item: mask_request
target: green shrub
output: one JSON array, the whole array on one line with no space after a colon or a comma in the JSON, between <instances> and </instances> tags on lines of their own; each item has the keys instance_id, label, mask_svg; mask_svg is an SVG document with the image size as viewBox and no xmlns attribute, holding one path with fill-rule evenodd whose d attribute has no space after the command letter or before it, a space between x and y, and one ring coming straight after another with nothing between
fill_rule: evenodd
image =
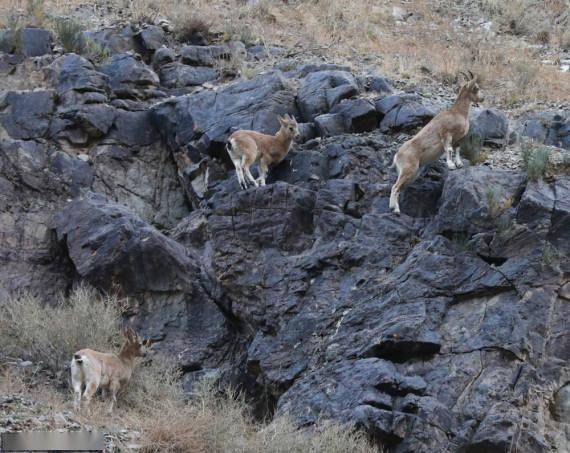
<instances>
[{"instance_id":1,"label":"green shrub","mask_svg":"<svg viewBox=\"0 0 570 453\"><path fill-rule=\"evenodd\" d=\"M526 140L521 143L521 155L523 162L523 166L529 179L535 181L543 177L547 169L550 155L550 150L547 148L538 146L533 142Z\"/></svg>"},{"instance_id":2,"label":"green shrub","mask_svg":"<svg viewBox=\"0 0 570 453\"><path fill-rule=\"evenodd\" d=\"M55 32L61 43L65 52L67 53L74 52L78 54L82 54L86 53L87 45L87 40L84 34L85 29L84 29L83 25L78 22L68 18L58 18L54 20L54 26Z\"/></svg>"}]
</instances>

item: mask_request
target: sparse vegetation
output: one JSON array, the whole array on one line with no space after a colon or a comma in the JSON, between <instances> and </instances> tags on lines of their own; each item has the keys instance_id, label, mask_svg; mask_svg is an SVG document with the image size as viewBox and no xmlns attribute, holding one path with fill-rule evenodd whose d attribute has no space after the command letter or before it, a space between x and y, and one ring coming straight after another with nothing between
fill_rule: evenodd
<instances>
[{"instance_id":1,"label":"sparse vegetation","mask_svg":"<svg viewBox=\"0 0 570 453\"><path fill-rule=\"evenodd\" d=\"M0 341L6 355L25 357L36 362L40 362L53 371L62 371L68 363L74 351L86 347L103 350L108 350L120 341L120 303L115 297L101 297L94 290L80 286L68 299L60 298L54 306L43 305L38 298L26 295L0 303Z\"/></svg>"},{"instance_id":2,"label":"sparse vegetation","mask_svg":"<svg viewBox=\"0 0 570 453\"><path fill-rule=\"evenodd\" d=\"M484 161L485 157L482 152L482 139L481 135L473 131L469 131L468 135L461 140L460 147L460 153L463 157L467 158L472 165L475 165Z\"/></svg>"},{"instance_id":3,"label":"sparse vegetation","mask_svg":"<svg viewBox=\"0 0 570 453\"><path fill-rule=\"evenodd\" d=\"M76 421L103 431L116 431L118 427L141 433L137 441L143 452L226 452L341 453L349 451L359 453L371 453L379 451L362 434L342 425L324 422L307 432L298 430L287 417L277 417L268 424L257 423L252 417L245 399L234 391L221 392L211 381L202 381L195 384L193 393L187 396L182 389L179 370L170 358L155 354L151 361L139 364L120 398L119 413L111 417L106 412L106 404L98 398L94 400L91 412L78 415ZM43 365L54 371L66 371L65 366L76 349L88 347L104 351L115 350L120 341L120 322L121 302L113 297L102 297L92 289L80 287L67 299L61 298L55 306L43 306L35 297L25 296L0 303L0 340L3 346L3 357L26 357L38 363L32 374L36 375ZM48 415L56 411L72 410L71 392L61 392L48 383L38 383L37 376L33 380L27 379L25 369L7 368L0 375L0 392L5 393L17 393L28 399L32 398L38 401L34 416L38 416L38 407Z\"/></svg>"},{"instance_id":4,"label":"sparse vegetation","mask_svg":"<svg viewBox=\"0 0 570 453\"><path fill-rule=\"evenodd\" d=\"M174 32L177 39L184 43L197 44L202 41L206 42L209 40L210 32L210 24L205 21L205 20L195 16L184 16L174 21Z\"/></svg>"},{"instance_id":5,"label":"sparse vegetation","mask_svg":"<svg viewBox=\"0 0 570 453\"><path fill-rule=\"evenodd\" d=\"M550 151L547 147L541 146L530 140L523 140L521 143L521 155L523 163L523 167L526 172L529 179L533 181L536 181L544 176L548 168L548 164L550 155Z\"/></svg>"},{"instance_id":6,"label":"sparse vegetation","mask_svg":"<svg viewBox=\"0 0 570 453\"><path fill-rule=\"evenodd\" d=\"M546 242L543 249L542 258L542 264L546 266L550 266L559 263L564 256L564 254L553 245L549 242Z\"/></svg>"},{"instance_id":7,"label":"sparse vegetation","mask_svg":"<svg viewBox=\"0 0 570 453\"><path fill-rule=\"evenodd\" d=\"M169 20L177 37L186 42L204 39L241 39L248 45L259 42L278 43L324 57L331 62L360 66L365 61L373 61L379 72L396 79L419 83L430 79L446 85L455 84L460 71L468 68L483 77L485 91L497 106L503 105L515 107L527 102L561 100L570 90L570 78L560 74L557 66L541 63L541 56L526 44L528 40L549 41L551 46L563 48L569 44L567 3L563 0L515 0L506 2L497 0L481 0L477 2L456 2L441 0L435 8L431 0L419 0L402 7L413 14L408 20L395 22L390 3L367 0L355 0L348 2L325 0L298 2L274 2L265 0L246 4L240 0L227 2L199 0L184 2L173 0L130 0L120 4L134 22L153 21L162 18ZM485 16L493 26L494 35L488 34L478 25L468 29L449 28L449 21L467 15ZM44 7L47 15L74 15L77 3L46 2ZM6 6L0 5L0 14L15 11L23 0L9 0Z\"/></svg>"},{"instance_id":8,"label":"sparse vegetation","mask_svg":"<svg viewBox=\"0 0 570 453\"><path fill-rule=\"evenodd\" d=\"M87 46L87 41L84 33L85 29L80 23L74 20L66 18L58 18L54 20L54 30L62 45L65 52L74 52L78 54L85 54Z\"/></svg>"},{"instance_id":9,"label":"sparse vegetation","mask_svg":"<svg viewBox=\"0 0 570 453\"><path fill-rule=\"evenodd\" d=\"M369 444L363 434L337 424L323 422L309 432L301 431L296 428L289 418L283 416L277 417L267 425L255 423L249 414L248 408L244 399L233 392L219 393L214 386L206 381L198 385L189 404L176 404L170 401L166 404L161 404L158 413L154 412L155 416L142 420L143 444L143 452L177 452L181 451L204 452L230 452L237 451L251 453L271 452L276 453L339 453L352 452L359 453L378 452L376 448Z\"/></svg>"},{"instance_id":10,"label":"sparse vegetation","mask_svg":"<svg viewBox=\"0 0 570 453\"><path fill-rule=\"evenodd\" d=\"M453 233L450 239L455 245L458 251L463 252L474 252L476 248L475 247L474 243L471 242L471 237L468 233L464 232L457 232Z\"/></svg>"},{"instance_id":11,"label":"sparse vegetation","mask_svg":"<svg viewBox=\"0 0 570 453\"><path fill-rule=\"evenodd\" d=\"M39 27L44 26L46 19L45 0L26 0L26 9L28 17L31 19L32 25Z\"/></svg>"},{"instance_id":12,"label":"sparse vegetation","mask_svg":"<svg viewBox=\"0 0 570 453\"><path fill-rule=\"evenodd\" d=\"M511 197L505 197L502 188L499 186L489 186L486 192L486 196L489 215L494 219L498 219L498 217L512 206L513 201Z\"/></svg>"}]
</instances>

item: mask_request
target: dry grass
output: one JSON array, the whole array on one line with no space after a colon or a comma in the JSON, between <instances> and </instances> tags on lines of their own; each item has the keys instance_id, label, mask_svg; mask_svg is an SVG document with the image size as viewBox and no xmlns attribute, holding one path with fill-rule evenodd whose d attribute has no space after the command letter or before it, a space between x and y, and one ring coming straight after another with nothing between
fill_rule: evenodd
<instances>
[{"instance_id":1,"label":"dry grass","mask_svg":"<svg viewBox=\"0 0 570 453\"><path fill-rule=\"evenodd\" d=\"M258 43L280 44L303 51L305 55L314 54L333 62L376 69L385 75L412 83L435 83L450 85L457 82L459 70L471 69L483 77L489 102L497 106L515 107L533 102L570 100L570 74L559 72L555 66L542 64L540 54L525 41L549 42L554 49L568 47L570 42L568 0L515 0L511 1L489 0L455 2L450 0L419 0L403 4L399 1L353 0L348 1L326 0L312 0L289 2L262 0L252 3L241 0L196 0L189 2L174 0L113 0L127 13L120 16L135 21L164 17L171 21L177 34L187 41L198 33L213 33L221 39L240 39L249 44ZM44 0L42 9L49 14L53 12L75 14L81 9L99 11L104 1L88 2L84 0ZM469 28L456 25L456 19L468 14L486 17L494 23L493 28L498 34L492 36L479 27ZM0 0L0 12L26 12L26 2L39 0ZM403 6L414 15L404 22L398 22L392 15L392 6Z\"/></svg>"},{"instance_id":2,"label":"dry grass","mask_svg":"<svg viewBox=\"0 0 570 453\"><path fill-rule=\"evenodd\" d=\"M336 424L322 423L311 431L299 431L287 417L276 417L270 424L261 424L254 421L245 400L233 391L220 392L211 382L203 381L195 386L195 392L189 396L182 391L178 369L170 357L156 355L149 361L137 365L132 379L120 394L114 415L107 414L108 402L96 396L89 410L76 414L72 412L71 389L61 390L69 374L65 366L75 350L85 347L108 351L114 349L119 340L121 302L114 298L103 298L92 289L81 287L67 300L63 299L54 307L42 306L37 299L25 296L11 299L0 304L0 342L3 346L2 357L29 358L34 361L34 366L27 368L0 365L0 394L18 395L27 401L36 401L33 405L24 405L18 414L33 418L41 417L44 429L66 428L60 424L66 420L109 433L121 450L127 449L129 443L136 442L144 452L181 452L306 453L343 453L349 451L357 453L371 453L377 451L365 438L363 434ZM141 434L135 439L116 435L124 431ZM52 371L64 372L64 378L58 373L45 372L45 367Z\"/></svg>"},{"instance_id":3,"label":"dry grass","mask_svg":"<svg viewBox=\"0 0 570 453\"><path fill-rule=\"evenodd\" d=\"M299 431L288 417L276 417L270 424L262 425L254 422L249 415L247 405L243 399L234 393L228 392L221 394L208 382L203 382L198 388L190 403L181 405L170 402L161 405L155 417L143 420L140 428L145 433L142 440L144 452L199 452L288 453L342 453L349 452L359 453L378 452L361 434L334 423L323 423L309 431Z\"/></svg>"},{"instance_id":4,"label":"dry grass","mask_svg":"<svg viewBox=\"0 0 570 453\"><path fill-rule=\"evenodd\" d=\"M5 354L29 359L35 362L41 362L53 371L63 371L76 350L86 347L102 350L109 350L120 341L120 303L115 297L102 298L93 290L86 287L80 287L67 299L61 298L55 306L45 306L37 298L27 295L0 302L0 340Z\"/></svg>"}]
</instances>

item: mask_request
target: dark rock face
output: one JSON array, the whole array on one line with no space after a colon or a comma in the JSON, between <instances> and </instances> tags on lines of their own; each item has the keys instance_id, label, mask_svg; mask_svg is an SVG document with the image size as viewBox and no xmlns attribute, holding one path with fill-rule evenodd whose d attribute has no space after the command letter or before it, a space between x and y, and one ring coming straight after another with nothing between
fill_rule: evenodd
<instances>
[{"instance_id":1,"label":"dark rock face","mask_svg":"<svg viewBox=\"0 0 570 453\"><path fill-rule=\"evenodd\" d=\"M242 42L232 42L232 43L221 45L208 46L192 45L184 46L180 51L182 63L194 66L214 66L218 60L227 60L236 55L240 55L245 56L246 52L245 47Z\"/></svg>"},{"instance_id":2,"label":"dark rock face","mask_svg":"<svg viewBox=\"0 0 570 453\"><path fill-rule=\"evenodd\" d=\"M130 54L117 54L111 57L109 61L105 62L101 68L101 72L108 76L110 85L113 91L117 97L126 98L140 98L145 99L156 95L156 87L159 83L159 79L156 73L146 65Z\"/></svg>"},{"instance_id":3,"label":"dark rock face","mask_svg":"<svg viewBox=\"0 0 570 453\"><path fill-rule=\"evenodd\" d=\"M48 300L54 297L60 291L66 291L74 274L73 267L63 251L55 245L49 226L53 212L58 209L65 197L69 197L83 186L90 184L93 178L93 174L85 163L71 156L61 156L51 150L44 144L26 140L1 139L0 144L0 184L2 195L0 199L1 223L0 260L0 295L5 296L11 292L27 290Z\"/></svg>"},{"instance_id":4,"label":"dark rock face","mask_svg":"<svg viewBox=\"0 0 570 453\"><path fill-rule=\"evenodd\" d=\"M194 67L175 62L174 63L164 64L160 67L159 72L161 84L167 88L179 88L202 85L206 82L212 81L217 79L219 75L217 70L209 67Z\"/></svg>"},{"instance_id":5,"label":"dark rock face","mask_svg":"<svg viewBox=\"0 0 570 453\"><path fill-rule=\"evenodd\" d=\"M203 155L225 156L224 144L233 129L251 129L268 133L275 133L279 128L277 115L287 113L294 113L294 92L279 74L269 74L247 81L234 84L214 92L206 91L176 98L153 107L153 117L171 148L175 150L182 146L186 146L191 149L191 158L197 163Z\"/></svg>"},{"instance_id":6,"label":"dark rock face","mask_svg":"<svg viewBox=\"0 0 570 453\"><path fill-rule=\"evenodd\" d=\"M313 121L317 115L328 112L337 104L342 100L353 97L360 91L355 77L349 72L338 70L318 70L320 71L310 73L303 79L299 88L298 99L298 106L302 116L305 121Z\"/></svg>"},{"instance_id":7,"label":"dark rock face","mask_svg":"<svg viewBox=\"0 0 570 453\"><path fill-rule=\"evenodd\" d=\"M203 358L212 365L227 353L231 334L229 326L211 298L205 293L200 284L200 269L196 260L182 245L165 236L133 214L122 205L110 202L100 195L91 193L68 204L54 219L54 228L58 240L63 242L79 276L97 287L112 290L117 284L124 293L138 297L139 305L134 309L139 314L135 317L141 329L152 337L162 340L169 353L176 354L184 351L182 365L187 367L196 362L203 363Z\"/></svg>"},{"instance_id":8,"label":"dark rock face","mask_svg":"<svg viewBox=\"0 0 570 453\"><path fill-rule=\"evenodd\" d=\"M47 72L48 78L57 91L61 103L71 105L89 103L101 103L107 101L110 89L108 76L96 70L92 64L84 58L75 54L68 54L55 60L50 66Z\"/></svg>"},{"instance_id":9,"label":"dark rock face","mask_svg":"<svg viewBox=\"0 0 570 453\"><path fill-rule=\"evenodd\" d=\"M54 97L55 93L52 91L35 91L33 92L10 92L0 95L0 125L7 133L11 137L15 139L36 139L43 138L47 133L49 126L50 116L53 112L54 108Z\"/></svg>"},{"instance_id":10,"label":"dark rock face","mask_svg":"<svg viewBox=\"0 0 570 453\"><path fill-rule=\"evenodd\" d=\"M542 113L531 115L521 121L520 130L521 135L525 136L545 144L570 149L570 118L567 113L561 112L542 112Z\"/></svg>"},{"instance_id":11,"label":"dark rock face","mask_svg":"<svg viewBox=\"0 0 570 453\"><path fill-rule=\"evenodd\" d=\"M107 28L92 32L86 32L85 35L111 54L117 54L132 51L143 54L144 49L137 38L137 31L131 25L127 25L121 28Z\"/></svg>"},{"instance_id":12,"label":"dark rock face","mask_svg":"<svg viewBox=\"0 0 570 453\"><path fill-rule=\"evenodd\" d=\"M414 94L399 94L382 98L376 102L376 108L381 116L379 127L382 132L406 130L404 131L411 131L426 124L437 114L436 110L432 106L424 104L419 96Z\"/></svg>"},{"instance_id":13,"label":"dark rock face","mask_svg":"<svg viewBox=\"0 0 570 453\"><path fill-rule=\"evenodd\" d=\"M154 25L147 25L137 35L143 47L148 51L153 52L159 49L164 45L166 45L166 36L164 31L161 27Z\"/></svg>"},{"instance_id":14,"label":"dark rock face","mask_svg":"<svg viewBox=\"0 0 570 453\"><path fill-rule=\"evenodd\" d=\"M356 97L362 89L375 90L370 80L355 77L344 66L308 64L284 73L276 70L254 78L157 102L163 88L174 94L193 90L202 75L216 72L199 50L186 50L186 65L165 47L155 51L151 68L120 45L140 45L143 38L130 28L105 35L119 47L100 69L75 54L56 58L46 70L48 90L3 92L0 103L0 297L25 289L48 299L81 280L128 295L132 303L128 315L141 333L161 341L156 346L181 366L187 389L202 375L216 376L222 384L237 385L251 399L257 416L288 413L299 426L310 426L320 418L329 418L361 428L390 452L504 452L516 444L519 452L564 451L567 446L569 333L570 178L563 176L529 183L522 173L478 166L450 171L439 161L421 171L418 180L401 194L402 216L388 212L389 191L397 173L389 167L399 144L440 110L414 95L393 95L372 103ZM278 128L277 115L294 114L301 124L302 144L295 144L282 163L269 170L268 186L241 190L223 147L227 137L236 127L274 133ZM502 138L501 114L482 110L472 122L491 143ZM17 65L26 57L10 55L5 67ZM146 55L150 59L151 31Z\"/></svg>"},{"instance_id":15,"label":"dark rock face","mask_svg":"<svg viewBox=\"0 0 570 453\"><path fill-rule=\"evenodd\" d=\"M24 28L19 33L20 50L26 57L36 57L45 55L51 53L52 35L48 30L37 28Z\"/></svg>"}]
</instances>

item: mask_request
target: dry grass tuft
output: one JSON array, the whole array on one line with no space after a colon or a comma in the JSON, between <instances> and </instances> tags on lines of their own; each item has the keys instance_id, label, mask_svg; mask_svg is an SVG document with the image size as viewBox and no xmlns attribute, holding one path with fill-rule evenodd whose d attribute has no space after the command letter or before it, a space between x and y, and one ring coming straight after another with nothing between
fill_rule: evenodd
<instances>
[{"instance_id":1,"label":"dry grass tuft","mask_svg":"<svg viewBox=\"0 0 570 453\"><path fill-rule=\"evenodd\" d=\"M6 354L28 358L33 361L41 362L53 371L63 370L76 350L86 347L107 351L120 341L120 302L114 297L101 297L95 290L85 287L78 287L67 300L62 297L55 306L46 306L34 297L26 295L8 300L0 304L0 341Z\"/></svg>"},{"instance_id":2,"label":"dry grass tuft","mask_svg":"<svg viewBox=\"0 0 570 453\"><path fill-rule=\"evenodd\" d=\"M309 431L301 431L286 417L276 417L271 423L264 425L255 423L250 416L246 402L237 394L230 392L221 394L208 382L202 381L189 404L177 404L170 401L160 405L158 411L152 419L143 419L140 428L144 434L142 441L144 452L226 452L263 453L269 451L275 453L343 453L348 451L358 453L378 452L367 440L363 434L333 423L323 423Z\"/></svg>"}]
</instances>

